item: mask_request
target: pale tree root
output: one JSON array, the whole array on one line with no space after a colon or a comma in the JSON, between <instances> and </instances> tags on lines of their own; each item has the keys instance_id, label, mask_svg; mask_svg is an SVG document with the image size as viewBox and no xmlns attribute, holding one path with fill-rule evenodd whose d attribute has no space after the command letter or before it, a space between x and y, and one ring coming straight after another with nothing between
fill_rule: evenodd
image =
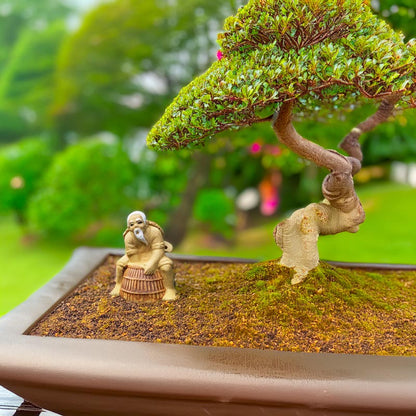
<instances>
[{"instance_id":1,"label":"pale tree root","mask_svg":"<svg viewBox=\"0 0 416 416\"><path fill-rule=\"evenodd\" d=\"M303 282L310 271L319 265L319 256L317 241L319 236L335 234L345 231L354 233L358 231L360 225L365 219L364 211L360 202L354 191L352 179L347 174L334 173L328 175L323 184L323 192L326 199L320 203L313 203L304 208L297 210L287 219L277 225L274 231L274 237L277 245L281 248L283 253L280 261L282 265L293 269L295 274L291 281L292 285Z\"/></svg>"}]
</instances>

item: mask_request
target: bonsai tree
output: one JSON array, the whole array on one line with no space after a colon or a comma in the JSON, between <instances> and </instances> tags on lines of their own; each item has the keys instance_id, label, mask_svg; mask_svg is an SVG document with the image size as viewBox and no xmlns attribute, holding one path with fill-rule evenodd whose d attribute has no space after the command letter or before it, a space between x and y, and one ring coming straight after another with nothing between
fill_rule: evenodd
<instances>
[{"instance_id":1,"label":"bonsai tree","mask_svg":"<svg viewBox=\"0 0 416 416\"><path fill-rule=\"evenodd\" d=\"M319 262L317 240L319 235L335 234L343 231L356 232L366 216L354 188L353 176L360 170L363 157L359 141L360 136L388 119L397 108L415 107L415 67L416 43L411 41L405 44L403 37L372 13L367 1L357 0L250 0L236 15L226 19L224 31L218 37L220 48L217 61L202 75L183 88L162 117L149 133L148 144L155 149L175 149L198 146L221 131L248 126L258 122L271 121L272 127L280 141L299 156L329 170L322 186L324 201L310 205L293 213L291 217L277 225L274 231L275 240L282 250L281 264L294 269L293 284L301 282ZM300 118L327 115L331 112L366 103L376 101L375 112L351 130L339 146L346 154L327 149L297 133L292 123L293 116Z\"/></svg>"}]
</instances>

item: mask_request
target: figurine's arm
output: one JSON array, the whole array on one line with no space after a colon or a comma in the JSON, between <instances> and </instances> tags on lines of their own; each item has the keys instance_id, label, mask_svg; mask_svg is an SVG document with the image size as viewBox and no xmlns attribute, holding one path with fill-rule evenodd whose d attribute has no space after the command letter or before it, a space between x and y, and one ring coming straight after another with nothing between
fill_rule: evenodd
<instances>
[{"instance_id":1,"label":"figurine's arm","mask_svg":"<svg viewBox=\"0 0 416 416\"><path fill-rule=\"evenodd\" d=\"M124 235L125 248L125 252L128 258L129 257L130 258L132 256L137 252L137 247L135 244L135 238L132 233L133 232L129 232Z\"/></svg>"},{"instance_id":2,"label":"figurine's arm","mask_svg":"<svg viewBox=\"0 0 416 416\"><path fill-rule=\"evenodd\" d=\"M165 245L164 240L161 233L157 231L156 235L150 243L151 245L152 252L151 256L146 265L145 270L145 274L150 274L154 272L157 268L160 261L164 255L165 249Z\"/></svg>"}]
</instances>

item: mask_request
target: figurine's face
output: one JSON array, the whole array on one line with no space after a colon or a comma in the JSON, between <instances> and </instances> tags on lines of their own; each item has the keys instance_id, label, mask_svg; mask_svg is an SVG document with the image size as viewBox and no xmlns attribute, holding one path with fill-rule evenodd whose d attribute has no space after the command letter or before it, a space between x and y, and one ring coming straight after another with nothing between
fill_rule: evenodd
<instances>
[{"instance_id":1,"label":"figurine's face","mask_svg":"<svg viewBox=\"0 0 416 416\"><path fill-rule=\"evenodd\" d=\"M148 244L143 232L145 229L147 225L143 218L140 214L133 214L129 216L128 221L128 229L132 231L137 239L147 245Z\"/></svg>"},{"instance_id":2,"label":"figurine's face","mask_svg":"<svg viewBox=\"0 0 416 416\"><path fill-rule=\"evenodd\" d=\"M129 215L128 223L128 227L131 231L135 232L133 231L138 228L142 230L144 229L146 224L141 215L139 214L134 214L130 216Z\"/></svg>"}]
</instances>

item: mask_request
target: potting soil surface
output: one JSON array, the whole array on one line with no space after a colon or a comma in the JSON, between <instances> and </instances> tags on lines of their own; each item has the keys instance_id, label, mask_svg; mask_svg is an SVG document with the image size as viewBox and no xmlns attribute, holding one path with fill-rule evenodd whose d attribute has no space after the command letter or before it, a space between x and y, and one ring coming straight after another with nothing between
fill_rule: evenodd
<instances>
[{"instance_id":1,"label":"potting soil surface","mask_svg":"<svg viewBox=\"0 0 416 416\"><path fill-rule=\"evenodd\" d=\"M375 354L384 355L416 355L416 271L400 271L390 272L353 270L336 268L323 263L309 275L305 282L294 286L290 284L291 270L278 265L276 261L255 264L186 262L175 261L176 280L179 299L171 302L135 303L109 295L114 283L116 256L109 256L105 263L92 272L86 279L31 330L30 335L59 337L107 339L148 342L237 347L294 351Z\"/></svg>"}]
</instances>

